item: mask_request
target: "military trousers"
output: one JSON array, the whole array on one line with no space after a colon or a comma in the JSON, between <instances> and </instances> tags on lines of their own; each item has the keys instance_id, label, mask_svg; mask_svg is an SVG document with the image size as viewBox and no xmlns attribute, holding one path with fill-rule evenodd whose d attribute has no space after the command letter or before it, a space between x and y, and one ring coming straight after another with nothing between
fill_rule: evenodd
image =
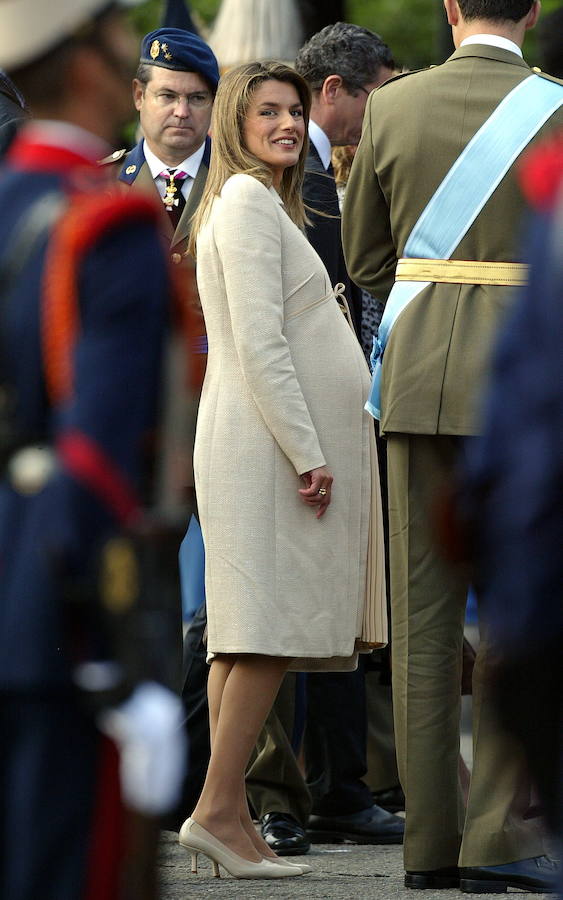
<instances>
[{"instance_id":1,"label":"military trousers","mask_svg":"<svg viewBox=\"0 0 563 900\"><path fill-rule=\"evenodd\" d=\"M374 671L366 671L367 737L367 772L365 779L372 792L380 792L394 787L399 783L396 756L393 717L393 711L390 685L382 684L379 679L379 673Z\"/></svg>"},{"instance_id":2,"label":"military trousers","mask_svg":"<svg viewBox=\"0 0 563 900\"><path fill-rule=\"evenodd\" d=\"M399 774L406 797L405 869L426 870L455 865L470 866L502 864L545 853L541 820L526 818L533 801L520 746L502 730L495 713L491 672L493 661L483 632L473 675L473 765L468 801L464 810L458 775L461 695L462 639L468 585L463 574L451 567L440 555L431 524L433 504L444 483L452 478L462 443L459 437L436 435L389 434L388 453L394 718Z\"/></svg>"}]
</instances>

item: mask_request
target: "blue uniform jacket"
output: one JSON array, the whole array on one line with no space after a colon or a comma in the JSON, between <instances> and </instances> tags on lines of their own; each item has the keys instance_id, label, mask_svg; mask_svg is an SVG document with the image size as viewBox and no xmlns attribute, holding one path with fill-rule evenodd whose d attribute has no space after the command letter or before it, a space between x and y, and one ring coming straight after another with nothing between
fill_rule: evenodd
<instances>
[{"instance_id":1,"label":"blue uniform jacket","mask_svg":"<svg viewBox=\"0 0 563 900\"><path fill-rule=\"evenodd\" d=\"M86 254L79 270L79 330L73 352L74 392L59 408L53 408L47 399L41 344L41 303L45 240L30 256L9 297L0 298L0 341L5 376L14 392L17 427L32 443L66 446L69 454L58 454L56 471L40 491L26 496L17 490L4 472L0 482L0 690L52 690L70 684L70 651L61 594L61 574L75 573L95 584L97 553L102 542L124 526L124 516L115 494L127 495L133 506L140 500L144 442L155 421L163 338L168 312L169 285L164 255L154 227L145 222L131 222L111 228ZM96 180L94 161L55 147L52 167L45 163L52 151L37 150L24 128L14 144L0 175L0 248L7 248L18 223L39 197L52 190L69 192ZM90 648L81 648L86 655L96 655L98 635L92 625ZM27 157L44 161L26 163Z\"/></svg>"}]
</instances>

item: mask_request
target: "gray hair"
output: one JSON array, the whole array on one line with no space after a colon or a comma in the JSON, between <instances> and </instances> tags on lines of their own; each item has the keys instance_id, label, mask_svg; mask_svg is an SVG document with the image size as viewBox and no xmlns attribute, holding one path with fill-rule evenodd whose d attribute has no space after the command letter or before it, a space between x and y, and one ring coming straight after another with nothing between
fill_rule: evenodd
<instances>
[{"instance_id":1,"label":"gray hair","mask_svg":"<svg viewBox=\"0 0 563 900\"><path fill-rule=\"evenodd\" d=\"M348 23L340 22L327 26L313 36L298 52L295 65L296 69L309 84L313 91L319 91L328 76L338 74L349 91L357 90L378 79L380 67L395 69L396 65L390 50L379 35L366 28Z\"/></svg>"}]
</instances>

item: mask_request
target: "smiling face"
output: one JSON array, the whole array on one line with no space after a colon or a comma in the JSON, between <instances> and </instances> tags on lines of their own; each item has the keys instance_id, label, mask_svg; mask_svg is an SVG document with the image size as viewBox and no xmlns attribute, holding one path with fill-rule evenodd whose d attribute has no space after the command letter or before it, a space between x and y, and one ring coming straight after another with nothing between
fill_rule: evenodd
<instances>
[{"instance_id":1,"label":"smiling face","mask_svg":"<svg viewBox=\"0 0 563 900\"><path fill-rule=\"evenodd\" d=\"M151 66L151 79L145 86L135 78L134 85L134 97L135 107L139 111L141 127L150 149L166 166L176 166L198 149L204 141L210 126L212 104L198 108L187 102L188 95L206 95L210 102L212 98L210 89L204 79L197 73L171 70L157 66Z\"/></svg>"},{"instance_id":2,"label":"smiling face","mask_svg":"<svg viewBox=\"0 0 563 900\"><path fill-rule=\"evenodd\" d=\"M246 148L272 170L274 187L279 187L285 169L297 164L305 136L305 125L302 104L295 86L291 83L268 79L260 84L252 96L244 125L243 135Z\"/></svg>"}]
</instances>

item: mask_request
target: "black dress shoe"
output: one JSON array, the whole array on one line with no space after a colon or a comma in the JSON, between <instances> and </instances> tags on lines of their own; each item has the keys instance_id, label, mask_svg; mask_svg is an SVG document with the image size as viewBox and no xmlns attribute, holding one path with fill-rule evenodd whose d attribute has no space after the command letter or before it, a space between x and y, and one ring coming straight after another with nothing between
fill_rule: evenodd
<instances>
[{"instance_id":1,"label":"black dress shoe","mask_svg":"<svg viewBox=\"0 0 563 900\"><path fill-rule=\"evenodd\" d=\"M346 815L334 816L327 816L311 815L309 819L308 830L312 843L341 843L347 841L359 844L402 844L404 834L404 819L390 813L374 804L373 806L359 812Z\"/></svg>"},{"instance_id":2,"label":"black dress shoe","mask_svg":"<svg viewBox=\"0 0 563 900\"><path fill-rule=\"evenodd\" d=\"M465 867L460 870L460 887L462 892L471 893L506 893L509 887L518 888L535 893L553 893L556 889L556 882L559 866L555 861L545 856L539 856L506 864L493 866Z\"/></svg>"},{"instance_id":3,"label":"black dress shoe","mask_svg":"<svg viewBox=\"0 0 563 900\"><path fill-rule=\"evenodd\" d=\"M391 813L396 813L405 810L405 795L400 785L395 786L382 791L372 792L374 803Z\"/></svg>"},{"instance_id":4,"label":"black dress shoe","mask_svg":"<svg viewBox=\"0 0 563 900\"><path fill-rule=\"evenodd\" d=\"M310 842L304 829L292 815L285 813L272 812L264 815L260 820L261 832L262 836L271 849L281 856L304 855L310 850Z\"/></svg>"},{"instance_id":5,"label":"black dress shoe","mask_svg":"<svg viewBox=\"0 0 563 900\"><path fill-rule=\"evenodd\" d=\"M460 883L460 875L458 867L446 867L433 870L406 871L404 883L406 888L423 889L439 889L458 888Z\"/></svg>"}]
</instances>

